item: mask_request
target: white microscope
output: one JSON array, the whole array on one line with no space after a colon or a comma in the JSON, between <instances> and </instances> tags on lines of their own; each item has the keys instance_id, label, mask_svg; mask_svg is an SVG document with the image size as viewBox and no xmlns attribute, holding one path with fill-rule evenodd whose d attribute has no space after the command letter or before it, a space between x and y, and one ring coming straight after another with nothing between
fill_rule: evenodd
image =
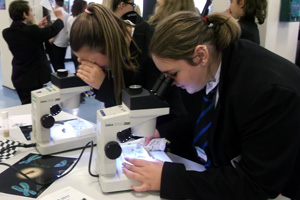
<instances>
[{"instance_id":1,"label":"white microscope","mask_svg":"<svg viewBox=\"0 0 300 200\"><path fill-rule=\"evenodd\" d=\"M150 136L154 134L156 123L156 118L159 116L169 114L169 105L157 95L157 92L164 90L170 86L173 81L169 79L158 85L160 85L161 90L160 89L150 92L137 85L134 85L122 91L122 105L121 105L99 110L97 112L97 166L100 185L103 192L111 192L127 190L131 190L131 184L138 184L138 183L128 178L122 171L122 162L125 162L124 157L129 156L133 156L145 159L151 159L148 153L141 145L128 147L125 150L117 141L117 133L127 128L131 128L133 134L137 136ZM163 157L166 156L164 152L160 152L165 155Z\"/></svg>"},{"instance_id":2,"label":"white microscope","mask_svg":"<svg viewBox=\"0 0 300 200\"><path fill-rule=\"evenodd\" d=\"M31 140L35 141L37 145L36 147L40 154L45 155L57 152L60 152L83 147L90 141L96 142L96 135L93 129L93 125L83 120L77 121L77 131L67 131L67 129L62 133L54 129L55 120L53 116L57 115L61 110L58 104L59 104L64 108L71 109L79 107L80 103L80 93L90 90L90 87L74 74L70 73L66 70L59 70L59 71L51 74L51 81L52 85L31 92L32 106L32 127ZM81 131L84 129L90 131Z\"/></svg>"}]
</instances>

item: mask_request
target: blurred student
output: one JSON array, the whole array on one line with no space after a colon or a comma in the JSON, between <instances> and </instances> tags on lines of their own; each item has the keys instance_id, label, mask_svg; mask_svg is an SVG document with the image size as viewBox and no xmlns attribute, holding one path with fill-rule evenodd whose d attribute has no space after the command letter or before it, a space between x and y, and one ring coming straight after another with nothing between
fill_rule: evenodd
<instances>
[{"instance_id":1,"label":"blurred student","mask_svg":"<svg viewBox=\"0 0 300 200\"><path fill-rule=\"evenodd\" d=\"M267 14L267 0L231 0L229 9L226 11L229 13L235 18L239 20L238 21L241 27L241 38L250 40L251 41L257 44L260 44L260 38L257 23L260 25L263 24Z\"/></svg>"},{"instance_id":2,"label":"blurred student","mask_svg":"<svg viewBox=\"0 0 300 200\"><path fill-rule=\"evenodd\" d=\"M67 22L69 15L64 9L64 0L55 0L56 4L56 9L61 10L63 17L62 19L64 24L64 28L60 31L58 35L55 36L53 40L50 41L49 49L48 52L53 69L56 71L59 69L65 69L65 58L66 52L69 42L69 37L67 27Z\"/></svg>"},{"instance_id":3,"label":"blurred student","mask_svg":"<svg viewBox=\"0 0 300 200\"><path fill-rule=\"evenodd\" d=\"M297 199L297 193L300 188L299 172L300 148L300 69L289 61L252 42L243 39L239 40L240 28L236 20L231 16L225 13L214 13L203 18L192 12L178 12L168 18L158 25L150 45L150 51L156 65L160 71L174 79L174 85L185 89L188 93L192 94L198 91L203 91L203 96L198 100L208 104L199 116L189 113L189 117L182 126L182 133L188 137L194 135L190 139L190 145L182 146L182 150L190 152L195 161L205 165L206 170L202 172L186 170L184 164L158 161L160 160L149 161L133 158L124 158L132 164L123 163L123 171L128 177L142 183L131 187L136 191L160 191L161 198L168 199L207 199L234 200L259 199L264 200L277 197L281 192L293 199ZM285 189L290 189L288 196Z\"/></svg>"},{"instance_id":4,"label":"blurred student","mask_svg":"<svg viewBox=\"0 0 300 200\"><path fill-rule=\"evenodd\" d=\"M152 36L154 32L154 28L149 25L134 9L136 8L136 4L132 1L122 0L108 0L109 4L108 3L109 7L117 17L129 22L133 25L132 28L132 38L133 40L140 49L142 51L141 54L150 59L148 61L154 64L151 58L149 58L148 54L148 47L150 43ZM132 48L135 45L131 44Z\"/></svg>"},{"instance_id":5,"label":"blurred student","mask_svg":"<svg viewBox=\"0 0 300 200\"><path fill-rule=\"evenodd\" d=\"M134 27L130 22L126 22L116 17L110 9L100 4L92 4L87 7L84 13L78 16L71 27L70 44L73 51L81 63L77 71L77 76L94 88L95 98L104 103L105 107L109 107L121 104L121 93L122 89L127 88L131 85L140 85L146 89L151 90L154 84L161 73L158 70L149 55L148 46L152 37L153 29L149 29L146 36L143 41L135 43L132 37L135 33ZM170 115L165 116L160 118L158 123L160 127L158 131L164 131L165 128L174 127L165 122L173 123L173 119L182 114L185 114L185 111L181 104L179 93L171 87L165 97L170 106Z\"/></svg>"},{"instance_id":6,"label":"blurred student","mask_svg":"<svg viewBox=\"0 0 300 200\"><path fill-rule=\"evenodd\" d=\"M81 14L85 10L87 6L87 2L83 0L74 0L73 4L71 9L72 15L70 15L67 21L67 30L69 38L70 36L71 27L73 23L79 14ZM71 52L72 60L74 64L75 68L75 71L77 71L79 64L77 59L79 59L72 53L74 52Z\"/></svg>"},{"instance_id":7,"label":"blurred student","mask_svg":"<svg viewBox=\"0 0 300 200\"><path fill-rule=\"evenodd\" d=\"M198 11L195 6L194 1L195 0L157 0L157 2L155 6L154 14L149 18L148 22L151 26L156 27L160 21L161 21L172 14L177 12L180 11L186 10L190 11L194 11L198 13Z\"/></svg>"},{"instance_id":8,"label":"blurred student","mask_svg":"<svg viewBox=\"0 0 300 200\"><path fill-rule=\"evenodd\" d=\"M57 18L57 20L50 26L46 26L46 18L44 18L36 25L33 24L34 18L34 14L27 1L17 0L11 3L9 7L9 13L10 17L13 21L10 27L3 30L3 37L7 43L12 54L13 54L12 67L12 81L22 104L26 104L31 103L31 91L42 88L44 84L50 81L51 69L45 53L43 43L58 34L59 32L64 26L62 19L63 18L61 10L54 9L53 11Z\"/></svg>"}]
</instances>

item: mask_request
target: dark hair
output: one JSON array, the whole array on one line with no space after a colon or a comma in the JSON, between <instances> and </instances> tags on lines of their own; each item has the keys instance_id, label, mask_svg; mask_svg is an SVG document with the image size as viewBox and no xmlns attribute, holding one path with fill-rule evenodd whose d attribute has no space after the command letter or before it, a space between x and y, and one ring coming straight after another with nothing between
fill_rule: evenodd
<instances>
[{"instance_id":1,"label":"dark hair","mask_svg":"<svg viewBox=\"0 0 300 200\"><path fill-rule=\"evenodd\" d=\"M29 14L29 10L30 8L27 1L20 0L16 0L11 3L9 7L9 12L10 18L14 21L23 21L25 18L23 16L24 11L27 16Z\"/></svg>"},{"instance_id":2,"label":"dark hair","mask_svg":"<svg viewBox=\"0 0 300 200\"><path fill-rule=\"evenodd\" d=\"M74 0L71 10L73 16L75 17L82 13L87 6L87 2L83 0Z\"/></svg>"},{"instance_id":3,"label":"dark hair","mask_svg":"<svg viewBox=\"0 0 300 200\"><path fill-rule=\"evenodd\" d=\"M180 11L168 17L157 26L150 45L150 52L154 55L161 58L179 60L184 60L193 65L194 65L193 58L194 49L198 45L205 44L214 46L217 51L221 51L229 45L237 41L240 36L241 31L237 21L230 15L225 13L214 13L209 15L204 19L195 12L189 11Z\"/></svg>"},{"instance_id":4,"label":"dark hair","mask_svg":"<svg viewBox=\"0 0 300 200\"><path fill-rule=\"evenodd\" d=\"M117 9L119 5L122 1L123 0L111 0L110 6L109 6L112 10L113 11L115 12Z\"/></svg>"},{"instance_id":5,"label":"dark hair","mask_svg":"<svg viewBox=\"0 0 300 200\"><path fill-rule=\"evenodd\" d=\"M64 5L64 0L55 0L56 4L61 7L65 6Z\"/></svg>"},{"instance_id":6,"label":"dark hair","mask_svg":"<svg viewBox=\"0 0 300 200\"><path fill-rule=\"evenodd\" d=\"M242 18L251 19L254 17L256 17L258 21L259 24L263 24L267 14L267 0L245 0L243 9L245 14ZM237 3L240 3L241 0L237 0Z\"/></svg>"}]
</instances>

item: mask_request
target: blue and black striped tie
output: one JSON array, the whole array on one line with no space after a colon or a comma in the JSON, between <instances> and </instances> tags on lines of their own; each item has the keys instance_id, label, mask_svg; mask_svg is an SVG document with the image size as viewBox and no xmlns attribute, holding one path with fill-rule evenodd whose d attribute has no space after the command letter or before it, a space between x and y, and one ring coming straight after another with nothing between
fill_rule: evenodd
<instances>
[{"instance_id":1,"label":"blue and black striped tie","mask_svg":"<svg viewBox=\"0 0 300 200\"><path fill-rule=\"evenodd\" d=\"M203 100L201 103L201 112L196 122L195 132L195 136L193 142L194 145L197 151L200 162L206 166L210 166L209 161L207 157L207 153L208 137L209 131L212 124L212 119L214 110L214 106L215 102L214 99L216 87L208 94L203 96Z\"/></svg>"}]
</instances>

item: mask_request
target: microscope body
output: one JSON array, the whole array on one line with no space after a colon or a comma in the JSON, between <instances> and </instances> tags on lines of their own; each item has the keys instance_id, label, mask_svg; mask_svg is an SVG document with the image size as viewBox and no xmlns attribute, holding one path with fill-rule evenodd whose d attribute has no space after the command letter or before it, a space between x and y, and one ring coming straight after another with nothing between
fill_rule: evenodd
<instances>
[{"instance_id":1,"label":"microscope body","mask_svg":"<svg viewBox=\"0 0 300 200\"><path fill-rule=\"evenodd\" d=\"M40 153L44 155L76 148L83 146L89 141L94 140L95 136L90 136L86 137L76 138L61 140L54 140L51 136L51 128L54 124L55 120L53 116L54 116L60 112L60 110L51 110L50 108L55 105L59 104L63 107L69 109L78 107L80 103L80 93L81 93L90 89L90 87L73 74L69 73L63 76L56 72L51 74L51 79L52 85L47 87L35 90L31 92L32 106L31 112L32 114L32 131L31 135L32 139L37 143L37 149ZM75 142L76 139L79 142Z\"/></svg>"},{"instance_id":2,"label":"microscope body","mask_svg":"<svg viewBox=\"0 0 300 200\"><path fill-rule=\"evenodd\" d=\"M132 92L128 89L123 90L122 95L122 105L115 106L97 111L97 154L98 152L97 161L97 165L100 185L103 192L112 192L126 190L130 190L132 184L138 184L138 183L128 178L122 171L122 162L124 162L121 155L122 150L117 143L117 133L128 128L132 128L132 133L138 136L150 136L154 134L156 123L156 118L159 116L169 114L169 109L168 104L147 90L143 89L138 93Z\"/></svg>"}]
</instances>

